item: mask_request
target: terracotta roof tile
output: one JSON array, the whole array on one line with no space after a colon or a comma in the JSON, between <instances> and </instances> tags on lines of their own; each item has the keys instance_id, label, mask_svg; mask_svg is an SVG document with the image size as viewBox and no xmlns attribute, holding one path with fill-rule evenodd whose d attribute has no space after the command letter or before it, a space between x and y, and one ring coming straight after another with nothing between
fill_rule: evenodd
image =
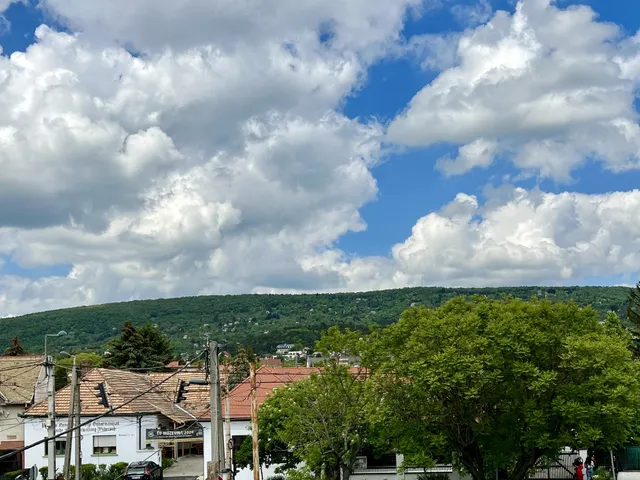
<instances>
[{"instance_id":1,"label":"terracotta roof tile","mask_svg":"<svg viewBox=\"0 0 640 480\"><path fill-rule=\"evenodd\" d=\"M21 441L0 441L0 451L11 450L16 450L24 447L24 441L19 440Z\"/></svg>"},{"instance_id":2,"label":"terracotta roof tile","mask_svg":"<svg viewBox=\"0 0 640 480\"><path fill-rule=\"evenodd\" d=\"M314 368L300 367L296 368L280 367L271 367L262 365L256 372L258 408L276 388L301 380L308 378L311 374L320 372L321 368ZM234 388L229 394L230 404L230 418L236 420L242 420L249 419L251 415L250 380L246 379ZM201 418L204 419L210 419L210 411L208 408ZM224 414L225 402L223 398L222 405L223 414Z\"/></svg>"},{"instance_id":3,"label":"terracotta roof tile","mask_svg":"<svg viewBox=\"0 0 640 480\"><path fill-rule=\"evenodd\" d=\"M24 405L32 402L37 382L43 368L44 356L0 356L0 395L5 398L7 403L12 404L20 404Z\"/></svg>"},{"instance_id":4,"label":"terracotta roof tile","mask_svg":"<svg viewBox=\"0 0 640 480\"><path fill-rule=\"evenodd\" d=\"M99 401L95 387L100 383L104 383L110 406L118 406L130 400L139 394L157 384L164 378L168 377L171 373L166 373L160 378L145 374L109 369L93 369L85 374L80 383L81 411L82 415L100 415L108 411ZM191 421L195 418L184 408L177 407L174 403L174 397L168 393L169 387L164 384L159 386L118 410L113 414L159 413L179 423ZM69 415L70 385L56 392L56 412L63 416ZM35 405L26 412L25 416L44 416L47 412L47 402L43 401ZM171 383L174 378L170 378L165 384Z\"/></svg>"}]
</instances>

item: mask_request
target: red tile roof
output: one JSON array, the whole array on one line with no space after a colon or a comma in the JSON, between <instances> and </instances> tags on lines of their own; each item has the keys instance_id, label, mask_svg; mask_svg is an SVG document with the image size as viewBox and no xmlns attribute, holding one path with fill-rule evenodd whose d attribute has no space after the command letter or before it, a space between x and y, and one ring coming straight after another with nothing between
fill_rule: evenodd
<instances>
[{"instance_id":1,"label":"red tile roof","mask_svg":"<svg viewBox=\"0 0 640 480\"><path fill-rule=\"evenodd\" d=\"M258 408L276 388L301 380L308 378L312 373L317 373L321 371L319 368L313 368L301 367L297 368L279 367L271 367L262 365L256 372ZM230 416L232 420L243 420L250 419L251 413L250 380L247 378L233 389L229 394L230 404ZM204 420L211 418L209 409L200 417ZM225 398L222 401L222 410L223 416L225 409Z\"/></svg>"},{"instance_id":2,"label":"red tile roof","mask_svg":"<svg viewBox=\"0 0 640 480\"><path fill-rule=\"evenodd\" d=\"M118 410L114 414L158 413L164 415L174 421L181 423L194 420L194 416L174 404L175 394L170 395L171 387L177 385L177 379L173 377L163 385L157 386L158 382L172 374L165 373L159 378L151 375L119 370L97 368L89 371L81 380L80 388L81 404L81 414L86 415L99 415L108 411L99 401L95 387L104 382L110 406L117 406L127 402L151 387L156 387ZM55 399L57 414L68 416L70 400L70 385L57 391ZM47 414L47 400L33 406L25 412L25 416L43 416Z\"/></svg>"},{"instance_id":3,"label":"red tile roof","mask_svg":"<svg viewBox=\"0 0 640 480\"><path fill-rule=\"evenodd\" d=\"M43 368L44 356L0 356L0 398L4 398L6 403L23 405L31 403L33 399L37 382Z\"/></svg>"},{"instance_id":4,"label":"red tile roof","mask_svg":"<svg viewBox=\"0 0 640 480\"><path fill-rule=\"evenodd\" d=\"M0 451L15 450L19 449L24 447L24 441L0 441Z\"/></svg>"}]
</instances>

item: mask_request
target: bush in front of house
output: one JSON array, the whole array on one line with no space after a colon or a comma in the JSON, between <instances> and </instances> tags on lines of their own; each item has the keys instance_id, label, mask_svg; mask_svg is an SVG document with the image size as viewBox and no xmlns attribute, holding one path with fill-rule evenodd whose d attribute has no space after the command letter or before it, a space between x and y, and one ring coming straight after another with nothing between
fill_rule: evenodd
<instances>
[{"instance_id":1,"label":"bush in front of house","mask_svg":"<svg viewBox=\"0 0 640 480\"><path fill-rule=\"evenodd\" d=\"M162 458L162 465L161 465L163 470L168 468L174 464L176 462L171 458Z\"/></svg>"},{"instance_id":2,"label":"bush in front of house","mask_svg":"<svg viewBox=\"0 0 640 480\"><path fill-rule=\"evenodd\" d=\"M612 476L611 472L608 468L602 467L598 467L593 474L593 479L596 480L611 480Z\"/></svg>"},{"instance_id":3,"label":"bush in front of house","mask_svg":"<svg viewBox=\"0 0 640 480\"><path fill-rule=\"evenodd\" d=\"M41 467L38 471L41 479L43 480L47 480L48 478L48 467Z\"/></svg>"},{"instance_id":4,"label":"bush in front of house","mask_svg":"<svg viewBox=\"0 0 640 480\"><path fill-rule=\"evenodd\" d=\"M19 470L5 473L4 476L4 480L14 480L19 476L22 474L28 474L30 470L26 470L22 469L24 470Z\"/></svg>"}]
</instances>

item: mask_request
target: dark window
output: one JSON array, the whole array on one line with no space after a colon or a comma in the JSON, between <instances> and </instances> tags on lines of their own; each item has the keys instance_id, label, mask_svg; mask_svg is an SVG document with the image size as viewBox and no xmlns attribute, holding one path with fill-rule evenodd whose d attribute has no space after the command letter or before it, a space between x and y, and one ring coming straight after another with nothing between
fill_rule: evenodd
<instances>
[{"instance_id":1,"label":"dark window","mask_svg":"<svg viewBox=\"0 0 640 480\"><path fill-rule=\"evenodd\" d=\"M63 455L65 454L66 446L66 440L56 440L55 443L55 449L56 455ZM46 455L47 457L48 453L49 442L44 443L45 457Z\"/></svg>"}]
</instances>

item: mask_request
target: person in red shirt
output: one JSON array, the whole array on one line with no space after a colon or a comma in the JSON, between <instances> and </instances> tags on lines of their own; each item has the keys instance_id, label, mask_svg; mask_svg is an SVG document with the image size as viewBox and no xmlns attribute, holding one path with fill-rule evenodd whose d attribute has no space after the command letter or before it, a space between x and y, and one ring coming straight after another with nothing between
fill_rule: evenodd
<instances>
[{"instance_id":1,"label":"person in red shirt","mask_svg":"<svg viewBox=\"0 0 640 480\"><path fill-rule=\"evenodd\" d=\"M584 467L582 461L580 461L575 468L575 470L576 480L584 480Z\"/></svg>"}]
</instances>

